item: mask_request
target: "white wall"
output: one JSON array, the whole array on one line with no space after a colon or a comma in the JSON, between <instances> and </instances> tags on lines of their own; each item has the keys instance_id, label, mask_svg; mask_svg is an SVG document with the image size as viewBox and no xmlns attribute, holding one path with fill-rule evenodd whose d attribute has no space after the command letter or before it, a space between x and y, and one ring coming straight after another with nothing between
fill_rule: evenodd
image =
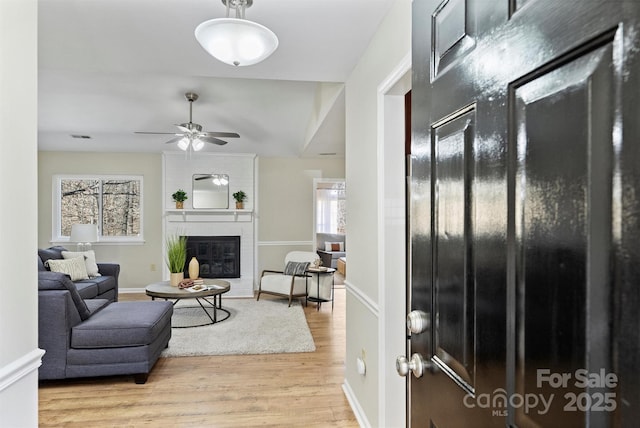
<instances>
[{"instance_id":1,"label":"white wall","mask_svg":"<svg viewBox=\"0 0 640 428\"><path fill-rule=\"evenodd\" d=\"M380 349L385 349L378 339L386 333L380 328L380 322L404 324L404 319L386 318L387 304L381 291L391 287L400 287L402 293L404 284L386 284L377 266L379 262L388 262L380 256L380 247L383 243L380 233L385 231L385 211L380 209L386 202L378 200L385 197L385 189L381 189L379 176L384 173L384 151L379 150L379 115L378 106L379 88L401 63L411 49L411 0L397 0L385 18L375 36L346 83L346 158L347 222L349 229L349 246L347 288L347 322L345 390L362 426L404 426L403 416L404 400L403 395L389 401L381 387L385 386L385 377L389 366L395 364L385 355L381 355ZM367 366L366 376L358 375L355 359L363 356ZM403 141L398 141L398 150L403 150Z\"/></svg>"},{"instance_id":2,"label":"white wall","mask_svg":"<svg viewBox=\"0 0 640 428\"><path fill-rule=\"evenodd\" d=\"M15 427L36 427L38 422L37 401L37 369L40 363L41 352L37 348L38 342L37 319L37 282L36 265L37 231L34 226L37 221L37 0L1 0L0 6L0 192L4 195L3 206L0 210L0 270L4 275L0 285L0 346L0 426Z\"/></svg>"},{"instance_id":3,"label":"white wall","mask_svg":"<svg viewBox=\"0 0 640 428\"><path fill-rule=\"evenodd\" d=\"M343 178L345 173L344 159L337 158L323 159L267 158L260 158L258 168L258 189L259 209L257 213L258 227L258 263L257 270L283 268L284 258L287 252L295 250L306 251L313 251L313 178Z\"/></svg>"}]
</instances>

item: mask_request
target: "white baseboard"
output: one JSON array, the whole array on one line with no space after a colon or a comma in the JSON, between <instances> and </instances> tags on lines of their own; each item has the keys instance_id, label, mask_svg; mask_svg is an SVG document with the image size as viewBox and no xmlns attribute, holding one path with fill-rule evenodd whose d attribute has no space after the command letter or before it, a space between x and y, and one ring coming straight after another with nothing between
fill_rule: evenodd
<instances>
[{"instance_id":1,"label":"white baseboard","mask_svg":"<svg viewBox=\"0 0 640 428\"><path fill-rule=\"evenodd\" d=\"M371 427L371 425L366 417L365 413L358 401L354 393L347 380L345 379L342 387L343 391L358 422L360 427L369 428Z\"/></svg>"},{"instance_id":2,"label":"white baseboard","mask_svg":"<svg viewBox=\"0 0 640 428\"><path fill-rule=\"evenodd\" d=\"M42 365L42 357L45 353L45 351L41 349L37 348L26 354L3 367L0 367L0 391L2 391L37 369Z\"/></svg>"}]
</instances>

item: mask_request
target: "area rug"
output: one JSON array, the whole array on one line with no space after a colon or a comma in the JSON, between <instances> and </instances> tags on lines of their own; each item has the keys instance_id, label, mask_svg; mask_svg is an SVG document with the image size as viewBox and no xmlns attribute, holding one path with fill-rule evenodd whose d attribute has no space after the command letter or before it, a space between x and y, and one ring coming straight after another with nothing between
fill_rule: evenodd
<instances>
[{"instance_id":1,"label":"area rug","mask_svg":"<svg viewBox=\"0 0 640 428\"><path fill-rule=\"evenodd\" d=\"M168 348L163 351L161 357L250 354L293 353L315 351L315 345L302 308L297 300L288 308L288 300L222 299L222 307L230 312L229 318L216 324L190 328L173 328ZM206 316L196 302L189 300L179 302L176 306L172 320L173 325L191 325L206 322ZM225 313L218 311L218 317L225 317Z\"/></svg>"}]
</instances>

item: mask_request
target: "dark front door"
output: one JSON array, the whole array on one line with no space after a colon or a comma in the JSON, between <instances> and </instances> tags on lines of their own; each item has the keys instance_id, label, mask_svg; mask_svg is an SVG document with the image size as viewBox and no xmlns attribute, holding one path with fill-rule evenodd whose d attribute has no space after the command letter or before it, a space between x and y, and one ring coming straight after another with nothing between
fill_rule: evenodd
<instances>
[{"instance_id":1,"label":"dark front door","mask_svg":"<svg viewBox=\"0 0 640 428\"><path fill-rule=\"evenodd\" d=\"M412 427L484 427L509 425L523 427L636 426L640 418L640 320L640 223L640 2L636 0L413 0L412 167L411 204L411 277L408 358L398 362L400 373L410 370L408 419Z\"/></svg>"}]
</instances>

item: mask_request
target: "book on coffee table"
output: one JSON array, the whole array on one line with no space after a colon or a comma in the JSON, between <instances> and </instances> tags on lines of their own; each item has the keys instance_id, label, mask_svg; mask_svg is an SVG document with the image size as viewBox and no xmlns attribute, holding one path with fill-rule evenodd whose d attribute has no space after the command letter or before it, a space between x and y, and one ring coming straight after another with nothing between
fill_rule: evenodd
<instances>
[{"instance_id":1,"label":"book on coffee table","mask_svg":"<svg viewBox=\"0 0 640 428\"><path fill-rule=\"evenodd\" d=\"M196 284L192 286L185 289L188 291L193 292L198 292L207 290L211 289L206 285L202 284Z\"/></svg>"},{"instance_id":2,"label":"book on coffee table","mask_svg":"<svg viewBox=\"0 0 640 428\"><path fill-rule=\"evenodd\" d=\"M198 292L208 290L218 290L223 289L226 287L214 284L209 284L199 283L185 289L188 291L193 292Z\"/></svg>"}]
</instances>

